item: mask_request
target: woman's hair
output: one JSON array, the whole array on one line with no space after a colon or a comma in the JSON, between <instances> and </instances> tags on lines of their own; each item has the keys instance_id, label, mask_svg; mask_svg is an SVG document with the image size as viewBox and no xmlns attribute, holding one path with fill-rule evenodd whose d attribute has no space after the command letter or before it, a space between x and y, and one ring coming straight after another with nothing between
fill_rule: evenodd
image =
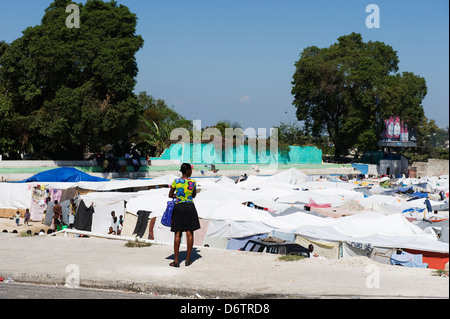
<instances>
[{"instance_id":1,"label":"woman's hair","mask_svg":"<svg viewBox=\"0 0 450 319\"><path fill-rule=\"evenodd\" d=\"M182 174L186 174L187 172L188 171L193 168L192 167L191 165L187 163L183 163L181 166L180 171Z\"/></svg>"}]
</instances>

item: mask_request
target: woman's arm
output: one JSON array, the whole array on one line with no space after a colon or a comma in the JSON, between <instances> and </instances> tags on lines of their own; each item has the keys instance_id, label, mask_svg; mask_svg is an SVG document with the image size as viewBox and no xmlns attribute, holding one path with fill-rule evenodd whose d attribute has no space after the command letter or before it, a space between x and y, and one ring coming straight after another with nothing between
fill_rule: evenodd
<instances>
[{"instance_id":1,"label":"woman's arm","mask_svg":"<svg viewBox=\"0 0 450 319\"><path fill-rule=\"evenodd\" d=\"M176 198L175 192L175 188L172 188L172 186L169 192L169 198Z\"/></svg>"}]
</instances>

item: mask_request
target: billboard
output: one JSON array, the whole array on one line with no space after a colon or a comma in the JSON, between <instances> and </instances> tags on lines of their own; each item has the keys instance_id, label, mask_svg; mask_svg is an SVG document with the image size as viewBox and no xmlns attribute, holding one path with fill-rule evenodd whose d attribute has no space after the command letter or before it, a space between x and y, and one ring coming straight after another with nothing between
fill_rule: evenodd
<instances>
[{"instance_id":1,"label":"billboard","mask_svg":"<svg viewBox=\"0 0 450 319\"><path fill-rule=\"evenodd\" d=\"M384 121L385 126L383 131L381 140L379 142L379 146L408 147L413 147L417 146L417 130L414 128L410 128L407 123L398 117L392 117Z\"/></svg>"}]
</instances>

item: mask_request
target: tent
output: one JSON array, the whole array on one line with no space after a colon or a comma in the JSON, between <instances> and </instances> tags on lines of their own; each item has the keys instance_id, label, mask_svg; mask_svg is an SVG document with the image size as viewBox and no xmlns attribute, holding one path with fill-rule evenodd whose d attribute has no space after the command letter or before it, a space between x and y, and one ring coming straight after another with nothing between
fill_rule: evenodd
<instances>
[{"instance_id":1,"label":"tent","mask_svg":"<svg viewBox=\"0 0 450 319\"><path fill-rule=\"evenodd\" d=\"M440 241L448 244L449 242L449 220L447 219L443 224L441 227L440 236Z\"/></svg>"},{"instance_id":2,"label":"tent","mask_svg":"<svg viewBox=\"0 0 450 319\"><path fill-rule=\"evenodd\" d=\"M328 217L341 218L339 217L347 216L360 213L364 211L364 207L354 200L350 198L350 200L346 202L342 205L336 208L328 207L312 207L311 210L316 212L324 216Z\"/></svg>"},{"instance_id":3,"label":"tent","mask_svg":"<svg viewBox=\"0 0 450 319\"><path fill-rule=\"evenodd\" d=\"M399 265L414 268L428 268L428 264L423 262L423 255L419 254L413 254L403 251L400 254L394 253L391 256L391 264L394 265Z\"/></svg>"},{"instance_id":4,"label":"tent","mask_svg":"<svg viewBox=\"0 0 450 319\"><path fill-rule=\"evenodd\" d=\"M312 210L312 208L330 208L331 206L332 205L328 203L324 204L317 204L314 200L310 199L308 204L306 206L305 204L305 209L308 210Z\"/></svg>"},{"instance_id":5,"label":"tent","mask_svg":"<svg viewBox=\"0 0 450 319\"><path fill-rule=\"evenodd\" d=\"M296 235L295 243L299 244L304 247L309 247L309 245L313 245L313 249L314 254L317 254L322 257L329 259L339 259L341 254L341 243L338 241L329 241L317 239L313 239L300 236L301 235Z\"/></svg>"},{"instance_id":6,"label":"tent","mask_svg":"<svg viewBox=\"0 0 450 319\"><path fill-rule=\"evenodd\" d=\"M71 167L62 167L64 168L59 168L46 171L39 173L21 182L23 183L38 182L70 182L74 183L81 182L97 182L108 181L108 179L96 177L83 172Z\"/></svg>"},{"instance_id":7,"label":"tent","mask_svg":"<svg viewBox=\"0 0 450 319\"><path fill-rule=\"evenodd\" d=\"M446 264L449 262L449 256L448 252L446 253L433 252L427 251L408 249L404 249L405 252L410 254L417 255L421 255L423 263L426 263L430 269L444 269Z\"/></svg>"},{"instance_id":8,"label":"tent","mask_svg":"<svg viewBox=\"0 0 450 319\"><path fill-rule=\"evenodd\" d=\"M292 168L271 176L249 176L247 180L239 183L240 187L243 189L258 189L262 187L270 186L275 187L291 187L295 185L299 185L307 181L307 175L298 170L294 168Z\"/></svg>"},{"instance_id":9,"label":"tent","mask_svg":"<svg viewBox=\"0 0 450 319\"><path fill-rule=\"evenodd\" d=\"M31 200L33 193L33 188L28 185L19 183L0 183L0 209L24 209L29 208Z\"/></svg>"}]
</instances>

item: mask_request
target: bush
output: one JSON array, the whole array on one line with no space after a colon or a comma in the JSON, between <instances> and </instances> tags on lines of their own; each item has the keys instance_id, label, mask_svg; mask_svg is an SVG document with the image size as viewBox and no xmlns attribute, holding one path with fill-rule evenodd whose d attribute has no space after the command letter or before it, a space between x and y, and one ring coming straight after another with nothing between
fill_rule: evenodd
<instances>
[{"instance_id":1,"label":"bush","mask_svg":"<svg viewBox=\"0 0 450 319\"><path fill-rule=\"evenodd\" d=\"M138 248L147 247L151 246L151 243L141 242L140 242L136 239L135 241L131 241L131 240L126 243L125 246L128 247Z\"/></svg>"},{"instance_id":2,"label":"bush","mask_svg":"<svg viewBox=\"0 0 450 319\"><path fill-rule=\"evenodd\" d=\"M305 257L300 255L296 255L290 254L292 255L285 255L278 257L278 260L281 261L296 261L301 260L307 258Z\"/></svg>"}]
</instances>

